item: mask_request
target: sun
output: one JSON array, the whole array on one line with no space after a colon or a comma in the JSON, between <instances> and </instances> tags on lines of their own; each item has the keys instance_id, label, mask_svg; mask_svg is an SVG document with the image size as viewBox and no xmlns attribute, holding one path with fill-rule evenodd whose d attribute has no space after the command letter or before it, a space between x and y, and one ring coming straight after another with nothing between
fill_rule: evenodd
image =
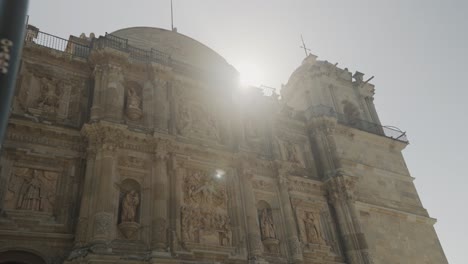
<instances>
[{"instance_id":1,"label":"sun","mask_svg":"<svg viewBox=\"0 0 468 264\"><path fill-rule=\"evenodd\" d=\"M249 86L260 86L262 83L263 78L264 80L264 73L261 67L254 63L245 61L247 62L242 62L235 65L236 69L239 71L240 75L240 85L244 87Z\"/></svg>"}]
</instances>

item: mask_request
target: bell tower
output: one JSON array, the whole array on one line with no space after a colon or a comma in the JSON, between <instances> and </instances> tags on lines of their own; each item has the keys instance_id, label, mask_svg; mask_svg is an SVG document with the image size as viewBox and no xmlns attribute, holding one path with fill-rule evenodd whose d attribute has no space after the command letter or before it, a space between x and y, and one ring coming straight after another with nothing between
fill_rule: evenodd
<instances>
[{"instance_id":1,"label":"bell tower","mask_svg":"<svg viewBox=\"0 0 468 264\"><path fill-rule=\"evenodd\" d=\"M368 82L373 78L365 79L363 73L357 71L353 74L346 68L342 69L326 61L317 60L317 56L310 54L292 74L287 84L282 87L281 93L284 103L298 111L303 111L311 144L311 150L317 158L316 165L320 179L325 183L328 203L335 215L347 262L351 264L364 263L447 263L433 226L437 220L430 217L420 200L401 152L409 144L405 133L395 128L382 126L374 105L374 86Z\"/></svg>"}]
</instances>

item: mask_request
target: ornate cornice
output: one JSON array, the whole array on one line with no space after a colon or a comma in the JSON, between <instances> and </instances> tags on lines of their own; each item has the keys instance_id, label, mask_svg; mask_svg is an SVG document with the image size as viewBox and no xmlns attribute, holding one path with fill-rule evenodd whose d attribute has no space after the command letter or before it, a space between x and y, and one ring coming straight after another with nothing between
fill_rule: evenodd
<instances>
[{"instance_id":1,"label":"ornate cornice","mask_svg":"<svg viewBox=\"0 0 468 264\"><path fill-rule=\"evenodd\" d=\"M7 140L6 144L16 142L24 144L24 143L37 144L50 147L59 148L66 150L71 150L75 152L82 152L84 149L84 145L78 131L61 127L52 126L45 124L11 118L9 121L9 126L7 134Z\"/></svg>"}]
</instances>

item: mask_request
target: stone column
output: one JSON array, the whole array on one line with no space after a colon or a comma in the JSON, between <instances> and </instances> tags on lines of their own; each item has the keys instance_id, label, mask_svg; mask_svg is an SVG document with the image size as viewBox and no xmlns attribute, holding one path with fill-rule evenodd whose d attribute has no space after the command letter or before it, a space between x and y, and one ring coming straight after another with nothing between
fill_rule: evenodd
<instances>
[{"instance_id":1,"label":"stone column","mask_svg":"<svg viewBox=\"0 0 468 264\"><path fill-rule=\"evenodd\" d=\"M344 243L344 249L347 260L349 264L371 264L373 261L368 248L367 242L361 228L354 202L354 193L356 178L339 174L329 179L326 183L327 191L329 200L335 210L342 240Z\"/></svg>"},{"instance_id":2,"label":"stone column","mask_svg":"<svg viewBox=\"0 0 468 264\"><path fill-rule=\"evenodd\" d=\"M100 65L96 65L94 71L93 70L94 78L94 91L92 97L93 95L93 104L91 108L91 120L96 120L100 118L102 113L101 98L102 89L102 85L105 74L103 74L103 67Z\"/></svg>"},{"instance_id":3,"label":"stone column","mask_svg":"<svg viewBox=\"0 0 468 264\"><path fill-rule=\"evenodd\" d=\"M168 201L169 189L167 169L167 159L168 157L166 149L166 142L160 141L157 144L154 156L154 160L152 168L153 196L152 203L153 201L152 216L152 241L151 245L154 252L166 252L168 248L167 237L168 207L167 209Z\"/></svg>"},{"instance_id":4,"label":"stone column","mask_svg":"<svg viewBox=\"0 0 468 264\"><path fill-rule=\"evenodd\" d=\"M80 210L76 232L75 241L75 246L80 247L86 244L87 240L88 229L89 223L89 214L90 204L92 200L91 198L93 195L93 182L95 179L95 167L96 151L95 146L88 146L86 157L86 168L84 181L84 185L81 200Z\"/></svg>"},{"instance_id":5,"label":"stone column","mask_svg":"<svg viewBox=\"0 0 468 264\"><path fill-rule=\"evenodd\" d=\"M104 143L97 152L97 160L100 160L100 166L99 173L94 177L99 177L97 192L94 194L96 198L96 206L94 218L93 240L96 242L105 242L111 239L112 225L115 223L113 215L114 209L113 205L115 204L113 192L114 184L113 175L114 177L115 149L115 144Z\"/></svg>"},{"instance_id":6,"label":"stone column","mask_svg":"<svg viewBox=\"0 0 468 264\"><path fill-rule=\"evenodd\" d=\"M257 260L262 252L262 244L261 239L260 228L258 222L258 214L256 206L256 202L253 189L251 179L252 181L253 174L243 167L241 178L241 185L243 190L244 200L244 205L246 217L247 229L247 236L248 252L249 260Z\"/></svg>"},{"instance_id":7,"label":"stone column","mask_svg":"<svg viewBox=\"0 0 468 264\"><path fill-rule=\"evenodd\" d=\"M335 118L327 117L318 117L311 120L310 125L311 129L310 133L311 137L311 141L314 142L317 147L318 151L318 157L320 161L320 169L323 173L322 177L326 178L332 175L335 175L337 170L340 170L341 166L341 162L338 155L335 141L333 137L333 133L336 126L337 121Z\"/></svg>"},{"instance_id":8,"label":"stone column","mask_svg":"<svg viewBox=\"0 0 468 264\"><path fill-rule=\"evenodd\" d=\"M103 101L104 105L102 110L103 112L103 116L111 121L119 122L123 119L125 90L124 87L124 78L122 70L120 66L109 64L107 67L106 78L103 82L101 90L102 90Z\"/></svg>"},{"instance_id":9,"label":"stone column","mask_svg":"<svg viewBox=\"0 0 468 264\"><path fill-rule=\"evenodd\" d=\"M111 239L112 229L116 222L114 218L114 206L118 206L118 201L115 201L115 167L116 151L122 140L122 132L117 128L107 126L100 123L85 124L82 130L82 134L87 137L89 147L95 147L96 151L96 157L94 160L94 168L89 168L86 175L91 175L93 180L88 194L91 201L87 204L94 203L90 205L89 215L89 221L93 221L92 241L96 243L106 243Z\"/></svg>"},{"instance_id":10,"label":"stone column","mask_svg":"<svg viewBox=\"0 0 468 264\"><path fill-rule=\"evenodd\" d=\"M279 182L280 200L282 205L286 227L286 236L289 249L293 262L294 263L303 263L303 258L301 244L298 239L297 224L295 220L290 198L288 187L288 181L287 177L288 173L286 170L279 168L278 172L279 174Z\"/></svg>"}]
</instances>

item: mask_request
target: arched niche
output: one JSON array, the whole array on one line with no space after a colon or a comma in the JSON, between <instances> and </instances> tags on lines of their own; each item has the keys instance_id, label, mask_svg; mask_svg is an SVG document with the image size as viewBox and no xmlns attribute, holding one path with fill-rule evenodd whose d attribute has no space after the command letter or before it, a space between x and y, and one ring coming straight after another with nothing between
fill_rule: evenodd
<instances>
[{"instance_id":1,"label":"arched niche","mask_svg":"<svg viewBox=\"0 0 468 264\"><path fill-rule=\"evenodd\" d=\"M357 124L357 123L360 119L360 115L359 110L353 103L347 100L343 100L345 101L342 101L343 107L343 113L345 118L348 123L353 124Z\"/></svg>"},{"instance_id":2,"label":"arched niche","mask_svg":"<svg viewBox=\"0 0 468 264\"><path fill-rule=\"evenodd\" d=\"M10 251L1 252L0 255L0 264L46 264L46 261L41 257L33 253L27 251L17 250L8 250Z\"/></svg>"},{"instance_id":3,"label":"arched niche","mask_svg":"<svg viewBox=\"0 0 468 264\"><path fill-rule=\"evenodd\" d=\"M259 224L261 237L264 248L267 253L275 254L279 254L279 242L277 234L277 227L274 222L273 213L270 204L264 200L260 200L257 204L257 208Z\"/></svg>"},{"instance_id":4,"label":"arched niche","mask_svg":"<svg viewBox=\"0 0 468 264\"><path fill-rule=\"evenodd\" d=\"M140 184L136 181L132 179L124 179L119 185L119 196L118 221L118 226L123 235L128 239L133 238L140 226L141 190Z\"/></svg>"}]
</instances>

